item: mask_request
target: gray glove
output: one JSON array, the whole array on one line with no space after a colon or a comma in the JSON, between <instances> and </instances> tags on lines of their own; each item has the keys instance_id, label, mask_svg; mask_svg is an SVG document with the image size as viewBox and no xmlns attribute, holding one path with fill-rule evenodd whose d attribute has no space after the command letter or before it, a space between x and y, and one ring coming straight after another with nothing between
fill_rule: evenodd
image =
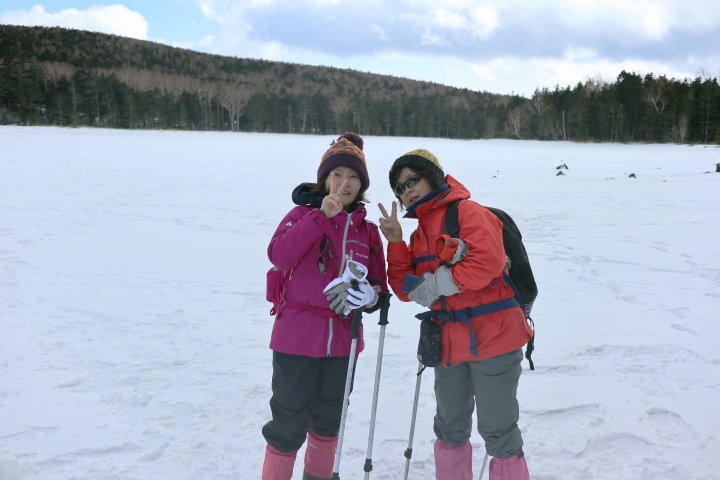
<instances>
[{"instance_id":1,"label":"gray glove","mask_svg":"<svg viewBox=\"0 0 720 480\"><path fill-rule=\"evenodd\" d=\"M433 273L428 272L424 273L413 289L408 294L409 299L425 307L430 307L436 303L440 296L450 296L459 293L460 290L454 282L449 268L443 265Z\"/></svg>"},{"instance_id":2,"label":"gray glove","mask_svg":"<svg viewBox=\"0 0 720 480\"><path fill-rule=\"evenodd\" d=\"M366 281L358 282L354 280L349 283L341 283L335 287L332 293L326 295L331 309L336 313L347 315L353 310L360 308L371 308L376 304L378 297L376 290Z\"/></svg>"},{"instance_id":3,"label":"gray glove","mask_svg":"<svg viewBox=\"0 0 720 480\"><path fill-rule=\"evenodd\" d=\"M368 272L365 266L357 262L350 260L347 264L343 274L329 283L323 291L329 303L330 307L335 313L347 315L352 310L377 300L368 296L367 288L373 289L365 279ZM368 288L362 287L366 284Z\"/></svg>"},{"instance_id":4,"label":"gray glove","mask_svg":"<svg viewBox=\"0 0 720 480\"><path fill-rule=\"evenodd\" d=\"M449 263L451 266L463 260L468 253L468 249L464 241L458 238L451 239L456 242L458 245L452 260Z\"/></svg>"},{"instance_id":5,"label":"gray glove","mask_svg":"<svg viewBox=\"0 0 720 480\"><path fill-rule=\"evenodd\" d=\"M343 282L339 282L324 291L331 310L339 314L343 314L347 311L349 312L347 301L348 291L350 287L350 283Z\"/></svg>"},{"instance_id":6,"label":"gray glove","mask_svg":"<svg viewBox=\"0 0 720 480\"><path fill-rule=\"evenodd\" d=\"M463 260L468 253L468 248L465 242L458 238L450 237L450 235L442 234L436 241L436 254L440 261L452 266Z\"/></svg>"}]
</instances>

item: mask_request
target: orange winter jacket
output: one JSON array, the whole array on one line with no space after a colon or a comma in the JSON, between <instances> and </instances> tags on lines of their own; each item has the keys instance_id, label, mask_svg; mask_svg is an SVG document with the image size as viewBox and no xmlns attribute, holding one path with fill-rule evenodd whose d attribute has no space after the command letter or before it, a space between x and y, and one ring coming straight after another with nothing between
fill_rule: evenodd
<instances>
[{"instance_id":1,"label":"orange winter jacket","mask_svg":"<svg viewBox=\"0 0 720 480\"><path fill-rule=\"evenodd\" d=\"M501 279L506 261L502 235L502 223L493 213L474 201L463 201L458 204L458 218L460 226L460 237L467 245L469 252L462 261L451 267L452 277L462 292L447 298L447 310L451 311L473 307L513 297L515 292ZM459 182L448 175L445 180L449 188L415 208L414 213L419 223L418 228L411 234L409 246L404 242L388 243L388 274L390 286L399 299L406 302L410 300L402 288L405 277L408 273L420 276L426 272L433 272L441 265L438 259L423 261L413 265L412 259L435 255L436 238L442 234L447 207L452 201L470 198L470 192ZM478 356L471 354L471 338L470 327L465 323L443 323L441 363L446 366L468 361L490 358L521 348L530 340L532 331L520 306L495 313L472 318L470 322L475 333ZM441 310L440 301L431 310ZM405 217L413 217L410 211Z\"/></svg>"}]
</instances>

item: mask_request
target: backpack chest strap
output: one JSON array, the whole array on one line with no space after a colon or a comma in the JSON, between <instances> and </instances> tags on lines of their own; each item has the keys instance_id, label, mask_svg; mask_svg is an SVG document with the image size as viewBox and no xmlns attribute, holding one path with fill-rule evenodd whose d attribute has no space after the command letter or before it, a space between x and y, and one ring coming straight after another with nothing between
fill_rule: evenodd
<instances>
[{"instance_id":1,"label":"backpack chest strap","mask_svg":"<svg viewBox=\"0 0 720 480\"><path fill-rule=\"evenodd\" d=\"M427 255L425 256L412 258L411 261L413 266L414 265L427 261L432 261L438 258L437 255Z\"/></svg>"}]
</instances>

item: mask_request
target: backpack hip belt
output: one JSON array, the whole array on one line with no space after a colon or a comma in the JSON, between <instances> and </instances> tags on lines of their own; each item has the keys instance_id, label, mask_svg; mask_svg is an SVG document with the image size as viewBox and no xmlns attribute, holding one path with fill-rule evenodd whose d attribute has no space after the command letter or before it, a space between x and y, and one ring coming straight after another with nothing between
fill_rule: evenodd
<instances>
[{"instance_id":1,"label":"backpack hip belt","mask_svg":"<svg viewBox=\"0 0 720 480\"><path fill-rule=\"evenodd\" d=\"M308 311L312 312L314 314L324 318L349 318L346 316L341 316L331 310L313 306L308 305L304 303L290 300L286 300L281 303L281 308L286 307L295 308L293 309Z\"/></svg>"},{"instance_id":2,"label":"backpack hip belt","mask_svg":"<svg viewBox=\"0 0 720 480\"><path fill-rule=\"evenodd\" d=\"M438 320L443 324L448 322L453 323L459 322L467 324L470 328L471 339L470 349L471 355L478 356L476 337L470 321L473 318L494 313L516 307L521 307L521 303L514 297L509 298L486 304L454 311L438 310L432 310L416 315L419 320L434 318Z\"/></svg>"}]
</instances>

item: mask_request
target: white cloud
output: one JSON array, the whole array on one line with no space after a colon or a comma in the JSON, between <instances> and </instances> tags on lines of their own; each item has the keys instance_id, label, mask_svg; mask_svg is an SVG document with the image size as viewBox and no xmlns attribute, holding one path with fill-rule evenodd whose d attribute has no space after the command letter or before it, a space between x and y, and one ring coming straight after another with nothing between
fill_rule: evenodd
<instances>
[{"instance_id":1,"label":"white cloud","mask_svg":"<svg viewBox=\"0 0 720 480\"><path fill-rule=\"evenodd\" d=\"M445 46L450 44L443 36L438 34L430 27L426 27L422 32L420 40L420 44L426 46Z\"/></svg>"},{"instance_id":2,"label":"white cloud","mask_svg":"<svg viewBox=\"0 0 720 480\"><path fill-rule=\"evenodd\" d=\"M380 26L376 24L372 24L371 23L370 28L377 36L381 41L388 41L389 39L386 34L386 33L385 29Z\"/></svg>"},{"instance_id":3,"label":"white cloud","mask_svg":"<svg viewBox=\"0 0 720 480\"><path fill-rule=\"evenodd\" d=\"M585 0L581 2L570 0L564 0L557 5L555 12L551 12L560 22L561 28L575 36L580 37L584 35L594 39L603 37L613 42L622 43L631 43L648 41L652 42L662 40L669 30L670 12L665 4L652 0Z\"/></svg>"},{"instance_id":4,"label":"white cloud","mask_svg":"<svg viewBox=\"0 0 720 480\"><path fill-rule=\"evenodd\" d=\"M467 27L467 22L465 17L459 13L443 9L444 10L435 10L432 14L432 24L441 28L458 29Z\"/></svg>"},{"instance_id":5,"label":"white cloud","mask_svg":"<svg viewBox=\"0 0 720 480\"><path fill-rule=\"evenodd\" d=\"M496 10L484 8L474 8L469 10L469 12L471 23L474 27L473 30L476 36L480 38L485 38L498 28L500 24L499 18L499 14Z\"/></svg>"},{"instance_id":6,"label":"white cloud","mask_svg":"<svg viewBox=\"0 0 720 480\"><path fill-rule=\"evenodd\" d=\"M221 21L222 17L218 15L213 7L202 1L199 5L201 11L206 18L212 21Z\"/></svg>"},{"instance_id":7,"label":"white cloud","mask_svg":"<svg viewBox=\"0 0 720 480\"><path fill-rule=\"evenodd\" d=\"M62 10L56 13L45 12L43 5L36 5L29 11L7 11L0 18L0 23L17 25L34 26L45 26L50 27L55 26L113 34L144 40L148 39L148 23L140 13L133 11L122 5L94 6L84 10L78 10L73 8Z\"/></svg>"},{"instance_id":8,"label":"white cloud","mask_svg":"<svg viewBox=\"0 0 720 480\"><path fill-rule=\"evenodd\" d=\"M598 58L597 52L595 49L584 47L569 46L564 49L563 59L569 62L586 61L594 60Z\"/></svg>"}]
</instances>

